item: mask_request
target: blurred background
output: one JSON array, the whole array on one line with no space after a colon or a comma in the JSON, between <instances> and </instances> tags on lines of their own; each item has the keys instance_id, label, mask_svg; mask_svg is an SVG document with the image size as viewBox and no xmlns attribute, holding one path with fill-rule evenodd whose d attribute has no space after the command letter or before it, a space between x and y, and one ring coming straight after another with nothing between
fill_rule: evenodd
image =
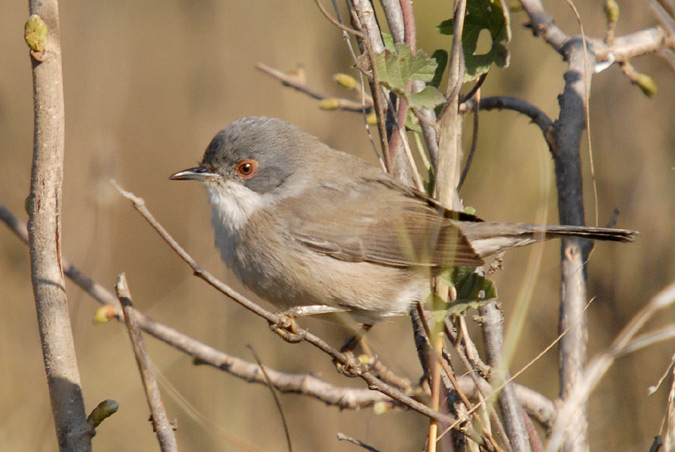
<instances>
[{"instance_id":1,"label":"blurred background","mask_svg":"<svg viewBox=\"0 0 675 452\"><path fill-rule=\"evenodd\" d=\"M82 270L111 290L119 272L126 272L136 307L154 318L233 355L252 360L249 344L266 364L284 372L311 373L340 385L364 385L337 375L330 360L307 344L289 345L271 333L265 323L199 281L109 184L110 177L143 198L156 217L204 267L246 293L221 263L214 247L207 200L200 185L168 181L169 174L196 165L213 134L236 118L252 114L274 116L293 122L334 147L375 160L360 114L318 111L316 102L253 69L258 61L287 71L303 66L309 85L335 95L349 95L330 80L334 72L356 73L340 31L326 21L312 1L75 1L60 4L66 107L66 149L63 218L63 253ZM618 226L642 231L636 243L627 245L598 243L589 264L590 357L606 348L631 317L675 276L672 222L675 215L674 157L675 153L675 74L664 60L654 55L634 60L637 70L653 77L661 91L648 99L614 66L593 78L591 105L591 134L599 197L599 224L605 225L619 207ZM160 378L169 416L178 420L179 449L202 451L247 450L286 450L282 427L268 388L246 383L209 367L192 365L190 358L149 337L147 343ZM56 446L30 283L28 250L6 227L0 227L0 443L5 451L52 451ZM475 162L461 196L486 220L558 222L551 160L538 128L513 112L483 112ZM91 319L98 305L69 282L68 292L87 411L106 398L118 400L121 410L99 428L93 444L96 451L158 450L140 380L123 325L116 323L93 325ZM647 390L666 370L674 349L671 341L620 358L590 399L591 450L645 451L657 435L666 409L667 387L650 397ZM22 31L29 12L24 2L1 2L0 17L0 201L25 221L24 200L29 190L32 144L32 92L30 62ZM335 440L339 431L387 451L422 450L427 420L408 411L376 415L372 411L346 412L298 395L281 395L296 450L353 450L353 446ZM496 279L507 317L529 278L536 278L533 300L512 371L518 370L556 338L559 290L559 243L546 243L541 267L528 267L532 248L510 252ZM529 100L555 119L565 66L560 57L522 26L527 20L522 13L512 15L511 67L490 72L481 95L510 95ZM369 337L381 360L400 375L416 380L420 373L407 317L374 327ZM430 54L437 48L449 48L450 38L437 35L434 26L450 16L450 2L417 2L416 7L419 46ZM558 394L556 349L531 366L517 381L553 398ZM622 1L617 36L657 23L646 1ZM603 1L577 2L586 32L595 38L605 35ZM545 4L563 30L575 35L579 25L564 1L549 1ZM337 346L345 335L337 326L311 319L300 322ZM587 223L594 223L591 183L586 179ZM674 318L672 310L647 325L652 329Z\"/></svg>"}]
</instances>

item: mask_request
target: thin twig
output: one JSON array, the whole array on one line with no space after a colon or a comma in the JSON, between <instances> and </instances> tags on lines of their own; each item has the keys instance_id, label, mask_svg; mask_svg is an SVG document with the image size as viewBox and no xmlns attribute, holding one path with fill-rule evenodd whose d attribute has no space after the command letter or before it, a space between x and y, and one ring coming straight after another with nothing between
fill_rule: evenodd
<instances>
[{"instance_id":1,"label":"thin twig","mask_svg":"<svg viewBox=\"0 0 675 452\"><path fill-rule=\"evenodd\" d=\"M468 93L464 95L462 99L460 101L460 105L473 98L480 89L484 83L487 77L488 73L487 72L481 75L480 75L478 79L474 85Z\"/></svg>"},{"instance_id":2,"label":"thin twig","mask_svg":"<svg viewBox=\"0 0 675 452\"><path fill-rule=\"evenodd\" d=\"M563 331L545 348L518 371L507 379L502 379L502 382L496 386L491 385L492 391L483 400L478 403L474 404L472 408L464 416L460 421L481 407L497 393L503 389L505 385L511 383L525 371L529 368L545 354L553 348L583 316L581 316L574 321ZM543 418L547 420L545 421L540 420L540 422L546 422L548 426L558 416L556 411L551 402L550 404L541 404L549 413ZM593 300L592 300L586 305L585 310L589 307ZM534 418L540 419L536 412L532 414L536 417ZM452 425L449 429L457 427L456 425Z\"/></svg>"},{"instance_id":3,"label":"thin twig","mask_svg":"<svg viewBox=\"0 0 675 452\"><path fill-rule=\"evenodd\" d=\"M335 109L356 112L363 112L364 106L362 102L341 98L336 98L321 92L309 86L301 79L292 76L278 69L269 66L263 63L256 63L255 68L279 80L285 85L295 89L317 100L335 99ZM371 109L372 105L365 104L366 111Z\"/></svg>"},{"instance_id":4,"label":"thin twig","mask_svg":"<svg viewBox=\"0 0 675 452\"><path fill-rule=\"evenodd\" d=\"M118 277L115 289L123 310L125 322L143 384L144 389L151 413L151 420L161 448L162 452L177 452L178 449L173 427L170 422L163 404L157 382L152 371L152 364L146 350L140 327L136 320L136 314L133 308L131 296L125 274L121 273Z\"/></svg>"},{"instance_id":5,"label":"thin twig","mask_svg":"<svg viewBox=\"0 0 675 452\"><path fill-rule=\"evenodd\" d=\"M268 374L259 357L257 353L254 348L250 345L247 345L251 352L261 371L274 400L278 411L280 415L286 439L287 443L288 451L293 452L293 447L289 428L287 420L282 407L281 402L272 384Z\"/></svg>"},{"instance_id":6,"label":"thin twig","mask_svg":"<svg viewBox=\"0 0 675 452\"><path fill-rule=\"evenodd\" d=\"M365 38L362 32L353 29L346 26L339 21L335 20L325 9L319 0L315 0L315 3L322 13L331 23L345 32L352 34L362 39Z\"/></svg>"},{"instance_id":7,"label":"thin twig","mask_svg":"<svg viewBox=\"0 0 675 452\"><path fill-rule=\"evenodd\" d=\"M475 93L475 106L473 114L473 125L471 146L467 157L466 162L461 174L457 188L457 191L460 191L465 181L471 166L477 146L479 126L480 98L480 92L478 89Z\"/></svg>"},{"instance_id":8,"label":"thin twig","mask_svg":"<svg viewBox=\"0 0 675 452\"><path fill-rule=\"evenodd\" d=\"M383 159L379 152L367 121L367 113L365 109L365 104L367 103L372 107L374 103L373 97L365 95L365 82L366 76L363 71L359 71L359 82L358 91L360 95L363 107L362 115L364 128L373 150L384 169L387 169ZM356 66L358 59L356 52L350 38L350 32L359 37L361 33L349 28L344 25L336 0L332 0L332 4L337 17L337 21L331 17L319 2L321 0L315 0L322 13L327 17L329 21L338 26L342 31L343 38L346 44L353 61Z\"/></svg>"},{"instance_id":9,"label":"thin twig","mask_svg":"<svg viewBox=\"0 0 675 452\"><path fill-rule=\"evenodd\" d=\"M430 347L428 351L432 361L440 365L456 392L460 400L464 404L468 411L453 424L447 428L447 431L451 430L467 420L469 416L473 415L477 424L488 439L494 450L500 451L500 449L493 437L483 424L480 418L475 411L474 407L463 392L453 370L449 366L448 362L444 360L439 352L436 348ZM427 338L431 338L431 331L424 316L419 302L417 308L420 315L422 325ZM477 440L474 433L470 431L464 433L479 444L484 442L481 440ZM434 436L430 435L430 442ZM434 379L432 376L432 383Z\"/></svg>"},{"instance_id":10,"label":"thin twig","mask_svg":"<svg viewBox=\"0 0 675 452\"><path fill-rule=\"evenodd\" d=\"M370 452L381 452L373 447L372 447L361 441L346 435L342 433L338 433L337 435L337 439L341 441L346 441L356 445Z\"/></svg>"}]
</instances>

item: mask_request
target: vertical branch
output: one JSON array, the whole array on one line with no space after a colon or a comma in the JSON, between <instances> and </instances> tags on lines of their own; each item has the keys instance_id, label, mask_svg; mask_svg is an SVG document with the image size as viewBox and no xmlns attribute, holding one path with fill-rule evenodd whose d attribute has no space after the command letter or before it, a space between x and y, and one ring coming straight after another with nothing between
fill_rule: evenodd
<instances>
[{"instance_id":1,"label":"vertical branch","mask_svg":"<svg viewBox=\"0 0 675 452\"><path fill-rule=\"evenodd\" d=\"M485 347L487 362L493 369L503 369L503 371L498 371L493 374L491 383L493 388L501 386L504 382L509 380L510 376L506 366L504 366L502 353L504 340L502 312L495 301L479 308L479 312L484 321L482 330ZM505 428L511 448L515 451L527 451L531 450L527 431L524 419L524 411L518 402L513 384L505 384L499 393L498 399L501 410Z\"/></svg>"},{"instance_id":2,"label":"vertical branch","mask_svg":"<svg viewBox=\"0 0 675 452\"><path fill-rule=\"evenodd\" d=\"M415 180L418 189L423 190L407 138L405 124L409 106L407 100L403 97L398 97L398 104L393 109L387 119L391 119L390 150L393 157L393 175L400 180L408 184ZM410 48L413 56L416 52L416 32L412 7L410 0L393 1L389 0L382 3L386 18L391 30L397 30L396 32L392 31L394 42L398 44L405 42ZM411 89L413 81L409 83L406 89Z\"/></svg>"},{"instance_id":3,"label":"vertical branch","mask_svg":"<svg viewBox=\"0 0 675 452\"><path fill-rule=\"evenodd\" d=\"M433 125L436 121L436 116L434 110L425 108L419 111L419 116L423 119L420 123L432 167L435 172L437 168L438 152L438 146L436 130ZM405 25L405 42L410 45L413 53L416 51L416 30L412 8L412 2L409 0L399 0L399 8L401 12L401 18ZM412 83L413 87L416 92L422 91L427 84L419 80L414 80Z\"/></svg>"},{"instance_id":4,"label":"vertical branch","mask_svg":"<svg viewBox=\"0 0 675 452\"><path fill-rule=\"evenodd\" d=\"M447 90L446 94L447 102L440 117L440 129L439 144L438 167L436 183L436 193L439 200L444 204L454 209L460 209L459 200L456 188L459 183L461 159L461 118L458 111L459 99L459 94L464 74L464 62L461 37L462 37L466 7L466 0L456 0L454 9L455 27L453 38L452 52L450 58Z\"/></svg>"},{"instance_id":5,"label":"vertical branch","mask_svg":"<svg viewBox=\"0 0 675 452\"><path fill-rule=\"evenodd\" d=\"M559 96L560 114L554 125L553 140L550 144L555 166L559 219L561 224L580 225L585 224L584 215L581 164L579 149L582 135L586 127L586 104L592 71L591 64L597 60L593 49L586 46L582 39L571 39L553 23L552 17L544 10L541 0L521 0L521 4L530 18L533 31L564 57L568 64L568 69L564 76L565 85L563 93ZM565 401L569 399L580 383L587 354L587 322L584 309L587 302L586 262L592 243L581 239L563 239L561 247L561 298L559 331L567 331L560 342L560 375L561 381L560 398ZM584 400L575 414L573 425L569 424L565 432L564 451L588 451L588 419Z\"/></svg>"},{"instance_id":6,"label":"vertical branch","mask_svg":"<svg viewBox=\"0 0 675 452\"><path fill-rule=\"evenodd\" d=\"M374 107L377 115L379 132L383 158L387 172L391 172L393 163L388 141L388 135L386 130L384 118L385 114L385 102L382 98L386 97L379 83L378 74L374 67L373 55L384 50L384 46L373 8L371 2L364 0L348 0L348 4L353 13L352 16L352 24L363 36L359 36L359 40L362 53L366 55L371 65L373 78L371 86Z\"/></svg>"},{"instance_id":7,"label":"vertical branch","mask_svg":"<svg viewBox=\"0 0 675 452\"><path fill-rule=\"evenodd\" d=\"M572 40L564 47L569 67L564 76L565 84L564 90L559 99L560 107L560 115L554 126L555 132L555 148L553 152L558 200L559 219L561 224L584 225L584 214L581 164L579 147L585 126L585 108L586 90L590 88L590 78L591 68L585 56L583 42L579 40ZM560 355L561 399L566 400L580 380L586 362L588 333L585 307L587 302L586 269L585 265L592 243L587 240L575 238L562 240L561 249L561 298L559 332L569 330L562 338L560 344ZM585 405L576 413L574 426L568 430L567 440L564 447L565 451L582 451L588 448L587 433L588 423ZM594 58L591 49L586 49L589 61Z\"/></svg>"},{"instance_id":8,"label":"vertical branch","mask_svg":"<svg viewBox=\"0 0 675 452\"><path fill-rule=\"evenodd\" d=\"M31 46L34 101L34 142L30 192L28 205L29 213L28 225L31 261L31 274L44 361L59 447L61 451L90 451L93 432L87 423L69 316L61 258L61 216L64 145L64 106L59 23L57 0L31 0L30 5L31 18L26 28L26 42Z\"/></svg>"},{"instance_id":9,"label":"vertical branch","mask_svg":"<svg viewBox=\"0 0 675 452\"><path fill-rule=\"evenodd\" d=\"M373 55L383 52L385 49L379 24L371 2L364 0L350 0L359 24L355 24L355 28L360 29L365 35L363 42L363 53L367 55L371 62L373 79L371 86L373 94L373 99L378 117L378 125L380 133L386 169L391 174L408 185L415 170L408 160L406 152L407 143L403 143L406 138L400 131L406 131L404 127L407 104L403 98L398 99L398 114L396 108L396 96L387 90L380 88L377 71L373 63ZM395 12L391 5L387 5L387 9L392 19L401 26L397 17L392 16ZM380 105L380 94L384 99L389 98L390 108L386 109L384 105Z\"/></svg>"}]
</instances>

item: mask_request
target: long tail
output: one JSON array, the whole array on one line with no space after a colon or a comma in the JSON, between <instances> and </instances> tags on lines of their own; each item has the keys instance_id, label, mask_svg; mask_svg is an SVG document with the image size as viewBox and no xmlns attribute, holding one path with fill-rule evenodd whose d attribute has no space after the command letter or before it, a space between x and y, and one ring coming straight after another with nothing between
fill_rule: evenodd
<instances>
[{"instance_id":1,"label":"long tail","mask_svg":"<svg viewBox=\"0 0 675 452\"><path fill-rule=\"evenodd\" d=\"M460 229L468 238L476 253L482 257L497 253L508 249L554 238L575 237L597 240L624 242L632 242L639 233L636 231L621 229L563 225L538 225L514 223L480 222L473 223L463 223Z\"/></svg>"}]
</instances>

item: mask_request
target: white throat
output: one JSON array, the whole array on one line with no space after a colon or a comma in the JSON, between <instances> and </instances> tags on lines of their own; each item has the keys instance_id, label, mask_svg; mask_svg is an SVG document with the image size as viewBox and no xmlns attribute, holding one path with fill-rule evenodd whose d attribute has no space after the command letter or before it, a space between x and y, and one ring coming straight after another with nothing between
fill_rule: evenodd
<instances>
[{"instance_id":1,"label":"white throat","mask_svg":"<svg viewBox=\"0 0 675 452\"><path fill-rule=\"evenodd\" d=\"M269 196L259 194L238 183L229 181L223 183L219 181L205 184L211 208L211 218L215 233L215 241L220 251L223 259L231 268L234 257L235 250L240 240L241 229L245 227L251 215L259 209L270 202Z\"/></svg>"},{"instance_id":2,"label":"white throat","mask_svg":"<svg viewBox=\"0 0 675 452\"><path fill-rule=\"evenodd\" d=\"M223 183L207 183L206 186L210 203L212 210L212 221L226 224L232 229L237 230L244 227L249 218L254 212L267 203L265 196L255 192L240 184L230 181Z\"/></svg>"}]
</instances>

